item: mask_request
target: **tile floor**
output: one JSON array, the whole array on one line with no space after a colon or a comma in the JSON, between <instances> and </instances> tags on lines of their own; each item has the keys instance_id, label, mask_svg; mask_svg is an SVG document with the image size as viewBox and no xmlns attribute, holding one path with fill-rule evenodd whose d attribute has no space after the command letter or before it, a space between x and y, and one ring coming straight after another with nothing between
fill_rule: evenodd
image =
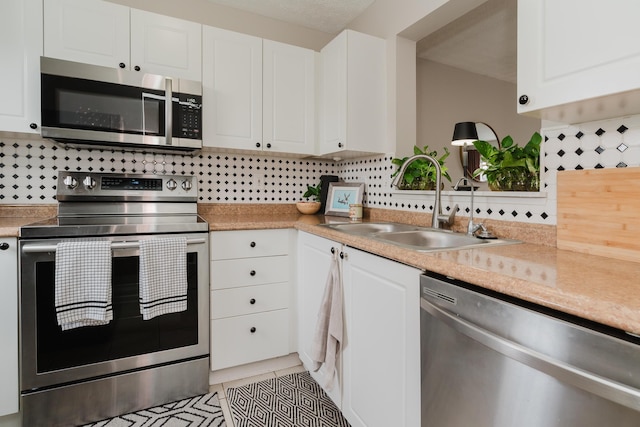
<instances>
[{"instance_id":1,"label":"tile floor","mask_svg":"<svg viewBox=\"0 0 640 427\"><path fill-rule=\"evenodd\" d=\"M228 404L226 395L227 389L237 387L256 382L305 371L305 368L301 365L300 365L289 368L271 372L238 380L211 385L208 392L217 392L224 415L227 427L235 427Z\"/></svg>"}]
</instances>

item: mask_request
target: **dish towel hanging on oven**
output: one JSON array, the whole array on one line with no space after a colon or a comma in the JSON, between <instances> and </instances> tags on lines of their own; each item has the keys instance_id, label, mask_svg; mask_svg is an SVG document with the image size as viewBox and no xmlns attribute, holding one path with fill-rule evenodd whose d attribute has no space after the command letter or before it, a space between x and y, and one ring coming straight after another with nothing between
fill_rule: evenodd
<instances>
[{"instance_id":1,"label":"dish towel hanging on oven","mask_svg":"<svg viewBox=\"0 0 640 427\"><path fill-rule=\"evenodd\" d=\"M143 316L143 320L149 320L160 315L185 311L187 307L187 242L186 237L174 237L170 238L154 238L140 241L139 272L139 291L140 311Z\"/></svg>"},{"instance_id":2,"label":"dish towel hanging on oven","mask_svg":"<svg viewBox=\"0 0 640 427\"><path fill-rule=\"evenodd\" d=\"M112 274L111 241L85 241L60 242L56 245L54 298L57 320L63 331L84 326L94 326L107 324L113 319L111 282Z\"/></svg>"},{"instance_id":3,"label":"dish towel hanging on oven","mask_svg":"<svg viewBox=\"0 0 640 427\"><path fill-rule=\"evenodd\" d=\"M333 390L337 360L342 349L343 337L343 301L342 280L337 252L336 250L332 257L329 274L326 282L325 289L318 315L318 319L311 347L311 358L314 363L313 370L317 372L324 363L325 372L322 386L329 390Z\"/></svg>"}]
</instances>

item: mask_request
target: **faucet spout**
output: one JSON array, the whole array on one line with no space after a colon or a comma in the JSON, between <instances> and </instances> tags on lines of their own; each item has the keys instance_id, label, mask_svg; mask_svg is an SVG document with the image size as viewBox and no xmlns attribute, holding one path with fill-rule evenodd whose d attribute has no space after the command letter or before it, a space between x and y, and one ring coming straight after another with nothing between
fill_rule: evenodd
<instances>
[{"instance_id":1,"label":"faucet spout","mask_svg":"<svg viewBox=\"0 0 640 427\"><path fill-rule=\"evenodd\" d=\"M392 182L392 186L398 187L409 165L414 161L418 159L423 159L428 161L433 164L436 170L435 197L432 219L432 228L440 228L440 219L442 215L441 202L441 184L442 170L438 161L434 158L425 154L416 154L406 160L398 171L396 176Z\"/></svg>"}]
</instances>

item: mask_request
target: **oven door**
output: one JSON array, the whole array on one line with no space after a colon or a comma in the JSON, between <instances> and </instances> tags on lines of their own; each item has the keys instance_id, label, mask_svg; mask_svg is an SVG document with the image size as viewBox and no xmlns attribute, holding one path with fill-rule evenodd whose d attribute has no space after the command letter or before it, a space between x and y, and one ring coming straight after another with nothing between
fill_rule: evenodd
<instances>
[{"instance_id":1,"label":"oven door","mask_svg":"<svg viewBox=\"0 0 640 427\"><path fill-rule=\"evenodd\" d=\"M21 341L21 386L24 393L45 387L72 383L184 360L208 357L209 349L209 278L208 233L186 234L188 244L187 250L188 308L183 312L162 315L146 321L142 320L138 300L139 240L158 238L164 235L145 235L91 238L112 240L112 299L114 318L108 325L84 327L63 331L57 324L54 302L55 246L60 240L21 240L20 245Z\"/></svg>"}]
</instances>

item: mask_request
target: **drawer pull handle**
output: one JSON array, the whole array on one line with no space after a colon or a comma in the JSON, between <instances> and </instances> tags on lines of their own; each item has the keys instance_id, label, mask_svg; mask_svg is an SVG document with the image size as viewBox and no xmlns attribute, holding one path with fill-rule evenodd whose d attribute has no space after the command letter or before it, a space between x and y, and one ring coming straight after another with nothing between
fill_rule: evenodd
<instances>
[{"instance_id":1,"label":"drawer pull handle","mask_svg":"<svg viewBox=\"0 0 640 427\"><path fill-rule=\"evenodd\" d=\"M0 243L0 250L8 250L10 246L9 243L5 242L1 242L3 243Z\"/></svg>"},{"instance_id":2,"label":"drawer pull handle","mask_svg":"<svg viewBox=\"0 0 640 427\"><path fill-rule=\"evenodd\" d=\"M256 303L256 299L255 298L251 298L250 300L250 304L253 305Z\"/></svg>"},{"instance_id":3,"label":"drawer pull handle","mask_svg":"<svg viewBox=\"0 0 640 427\"><path fill-rule=\"evenodd\" d=\"M334 254L336 249L333 247L331 247L331 254Z\"/></svg>"},{"instance_id":4,"label":"drawer pull handle","mask_svg":"<svg viewBox=\"0 0 640 427\"><path fill-rule=\"evenodd\" d=\"M250 331L251 333L255 333L256 332L256 328L255 327L251 327Z\"/></svg>"},{"instance_id":5,"label":"drawer pull handle","mask_svg":"<svg viewBox=\"0 0 640 427\"><path fill-rule=\"evenodd\" d=\"M254 248L255 246L256 248L256 243L252 241L250 244L250 247Z\"/></svg>"},{"instance_id":6,"label":"drawer pull handle","mask_svg":"<svg viewBox=\"0 0 640 427\"><path fill-rule=\"evenodd\" d=\"M255 276L256 275L256 271L255 270L251 270L250 273L251 276Z\"/></svg>"}]
</instances>

